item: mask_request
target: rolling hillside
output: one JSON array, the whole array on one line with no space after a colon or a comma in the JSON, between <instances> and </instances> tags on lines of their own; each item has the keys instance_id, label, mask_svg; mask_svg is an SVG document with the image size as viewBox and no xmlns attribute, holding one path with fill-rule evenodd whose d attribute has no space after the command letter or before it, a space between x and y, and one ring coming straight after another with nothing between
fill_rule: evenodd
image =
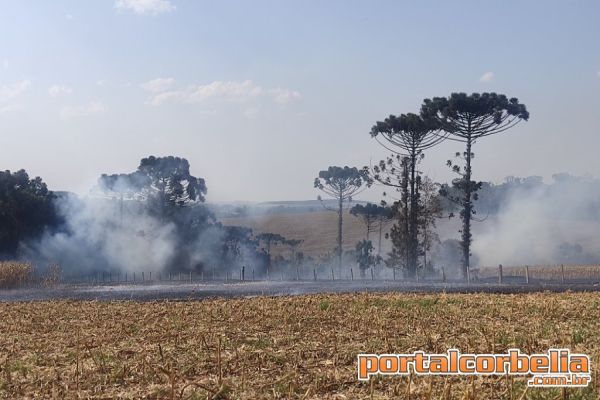
<instances>
[{"instance_id":1,"label":"rolling hillside","mask_svg":"<svg viewBox=\"0 0 600 400\"><path fill-rule=\"evenodd\" d=\"M268 232L278 233L289 239L300 239L304 241L297 249L307 255L316 256L332 251L336 245L337 229L337 213L323 210L323 211L283 213L238 217L223 217L219 220L226 225L236 225L250 227L257 233ZM353 249L356 243L366 237L366 227L361 219L350 215L347 210L344 215L343 235L344 239L343 248L347 250ZM370 237L377 248L378 233L371 232ZM273 248L273 254L277 254L288 249ZM389 245L383 237L383 251L387 251Z\"/></svg>"}]
</instances>

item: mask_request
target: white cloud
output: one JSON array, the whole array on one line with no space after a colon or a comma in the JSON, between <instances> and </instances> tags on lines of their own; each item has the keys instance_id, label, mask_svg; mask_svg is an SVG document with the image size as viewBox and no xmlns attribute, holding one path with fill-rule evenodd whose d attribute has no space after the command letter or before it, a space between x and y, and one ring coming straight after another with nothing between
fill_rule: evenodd
<instances>
[{"instance_id":1,"label":"white cloud","mask_svg":"<svg viewBox=\"0 0 600 400\"><path fill-rule=\"evenodd\" d=\"M142 15L144 14L157 15L164 12L169 12L174 10L175 6L168 0L115 0L115 8L119 9L132 10L134 13Z\"/></svg>"},{"instance_id":2,"label":"white cloud","mask_svg":"<svg viewBox=\"0 0 600 400\"><path fill-rule=\"evenodd\" d=\"M494 73L490 71L489 72L485 72L480 78L480 82L488 83L493 81L494 79Z\"/></svg>"},{"instance_id":3,"label":"white cloud","mask_svg":"<svg viewBox=\"0 0 600 400\"><path fill-rule=\"evenodd\" d=\"M246 102L258 99L270 99L275 102L283 105L301 98L300 93L296 91L279 87L275 88L264 88L255 84L249 80L243 81L214 81L210 83L202 85L193 85L185 89L167 91L163 91L156 94L149 100L149 104L158 105L171 102L180 103L203 103L219 101L222 102Z\"/></svg>"},{"instance_id":4,"label":"white cloud","mask_svg":"<svg viewBox=\"0 0 600 400\"><path fill-rule=\"evenodd\" d=\"M171 87L175 80L172 78L157 78L141 84L141 87L145 90L152 93L158 93L166 91L167 89Z\"/></svg>"},{"instance_id":5,"label":"white cloud","mask_svg":"<svg viewBox=\"0 0 600 400\"><path fill-rule=\"evenodd\" d=\"M0 102L7 102L14 99L18 97L30 88L31 84L30 80L23 80L18 82L6 85L0 86Z\"/></svg>"},{"instance_id":6,"label":"white cloud","mask_svg":"<svg viewBox=\"0 0 600 400\"><path fill-rule=\"evenodd\" d=\"M68 106L63 108L60 112L60 118L64 120L70 120L82 117L91 116L96 116L104 114L106 112L107 108L103 103L99 102L93 102L87 105L75 106Z\"/></svg>"},{"instance_id":7,"label":"white cloud","mask_svg":"<svg viewBox=\"0 0 600 400\"><path fill-rule=\"evenodd\" d=\"M271 89L270 88L269 92L274 98L275 101L280 104L286 104L292 102L292 101L301 99L301 96L299 92L287 89L279 88Z\"/></svg>"},{"instance_id":8,"label":"white cloud","mask_svg":"<svg viewBox=\"0 0 600 400\"><path fill-rule=\"evenodd\" d=\"M69 95L72 93L72 89L69 87L61 85L56 84L51 86L48 90L49 95L52 97L56 97Z\"/></svg>"}]
</instances>

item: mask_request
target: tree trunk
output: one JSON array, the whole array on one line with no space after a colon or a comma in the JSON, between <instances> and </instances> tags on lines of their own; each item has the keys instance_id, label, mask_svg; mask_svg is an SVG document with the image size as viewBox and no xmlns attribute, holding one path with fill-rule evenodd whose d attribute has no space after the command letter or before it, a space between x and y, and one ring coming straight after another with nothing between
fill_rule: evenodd
<instances>
[{"instance_id":1,"label":"tree trunk","mask_svg":"<svg viewBox=\"0 0 600 400\"><path fill-rule=\"evenodd\" d=\"M411 154L410 163L410 203L409 230L408 263L409 261L408 270L409 277L414 277L416 273L418 261L417 256L418 239L417 220L417 195L415 187L416 183L415 177L416 169L416 154L413 150Z\"/></svg>"},{"instance_id":2,"label":"tree trunk","mask_svg":"<svg viewBox=\"0 0 600 400\"><path fill-rule=\"evenodd\" d=\"M339 200L338 219L338 231L337 242L338 250L337 248L338 256L338 274L341 274L342 266L342 235L343 213L343 196L340 192Z\"/></svg>"},{"instance_id":3,"label":"tree trunk","mask_svg":"<svg viewBox=\"0 0 600 400\"><path fill-rule=\"evenodd\" d=\"M463 202L463 226L462 239L463 261L463 279L467 279L469 269L470 259L471 230L472 202L471 196L472 192L471 183L471 152L472 140L470 134L467 139L466 158L465 183L465 196ZM470 129L470 121L469 123L469 131Z\"/></svg>"},{"instance_id":4,"label":"tree trunk","mask_svg":"<svg viewBox=\"0 0 600 400\"><path fill-rule=\"evenodd\" d=\"M427 231L427 226L425 226L423 230L423 266L424 270L427 269L427 243L428 238Z\"/></svg>"},{"instance_id":5,"label":"tree trunk","mask_svg":"<svg viewBox=\"0 0 600 400\"><path fill-rule=\"evenodd\" d=\"M409 194L408 183L409 177L408 168L405 164L403 174L403 178L405 182L402 189L404 193L402 197L404 212L404 222L403 220L404 228L404 237L408 243L405 247L405 268L407 271L407 275L411 276L410 275L410 259L409 226Z\"/></svg>"},{"instance_id":6,"label":"tree trunk","mask_svg":"<svg viewBox=\"0 0 600 400\"><path fill-rule=\"evenodd\" d=\"M378 248L378 256L381 256L382 235L383 222L383 218L380 218L379 225L379 229Z\"/></svg>"},{"instance_id":7,"label":"tree trunk","mask_svg":"<svg viewBox=\"0 0 600 400\"><path fill-rule=\"evenodd\" d=\"M165 208L166 210L166 198L165 200L166 194L166 183L162 182L160 189L160 203L161 211L160 209L161 217L161 221L165 221L166 217L165 215L166 213Z\"/></svg>"}]
</instances>

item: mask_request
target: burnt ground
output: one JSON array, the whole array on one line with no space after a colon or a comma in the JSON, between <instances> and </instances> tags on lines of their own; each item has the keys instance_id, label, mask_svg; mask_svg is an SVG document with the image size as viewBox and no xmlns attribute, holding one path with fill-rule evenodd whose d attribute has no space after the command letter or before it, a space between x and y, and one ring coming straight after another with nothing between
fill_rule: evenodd
<instances>
[{"instance_id":1,"label":"burnt ground","mask_svg":"<svg viewBox=\"0 0 600 400\"><path fill-rule=\"evenodd\" d=\"M283 281L227 282L154 282L130 284L120 283L92 285L84 284L64 284L51 288L28 288L5 290L0 290L0 302L63 300L96 300L100 301L121 300L149 301L158 300L193 300L217 297L281 296L324 293L379 292L432 293L440 292L457 293L524 293L548 291L553 292L578 291L600 291L600 281L570 283L566 284L541 282L500 284L491 282L481 282L469 284L461 283L440 283L406 282L387 280L358 280L352 281L339 280L335 281Z\"/></svg>"}]
</instances>

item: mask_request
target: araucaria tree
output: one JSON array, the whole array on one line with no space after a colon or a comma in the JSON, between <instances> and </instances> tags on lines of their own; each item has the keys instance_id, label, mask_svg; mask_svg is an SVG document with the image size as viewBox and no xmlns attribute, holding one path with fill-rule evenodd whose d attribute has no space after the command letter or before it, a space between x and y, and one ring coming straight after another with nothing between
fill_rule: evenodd
<instances>
[{"instance_id":1,"label":"araucaria tree","mask_svg":"<svg viewBox=\"0 0 600 400\"><path fill-rule=\"evenodd\" d=\"M154 207L157 213L162 219L166 218L169 211L173 209L173 206L182 206L194 202L204 202L207 189L204 179L195 177L191 175L189 162L184 158L170 156L164 157L158 157L150 156L150 157L142 159L138 168L138 173L145 177L145 185L142 186L142 190Z\"/></svg>"},{"instance_id":2,"label":"araucaria tree","mask_svg":"<svg viewBox=\"0 0 600 400\"><path fill-rule=\"evenodd\" d=\"M363 221L365 225L366 229L366 240L369 240L369 234L375 230L378 219L379 207L375 204L369 203L365 205L361 204L357 204L353 206L350 210L350 214L356 217L360 217Z\"/></svg>"},{"instance_id":3,"label":"araucaria tree","mask_svg":"<svg viewBox=\"0 0 600 400\"><path fill-rule=\"evenodd\" d=\"M440 133L440 127L437 119L424 117L410 113L397 116L391 115L383 121L378 122L371 128L371 136L377 139L379 143L395 154L386 161L381 161L374 174L374 179L385 185L394 187L402 193L401 204L394 206L394 211L400 214L404 227L396 226L392 229L392 245L406 243L406 259L404 263L408 277L414 277L418 268L419 242L419 193L418 182L420 178L417 164L424 156L424 151L434 146L445 139L445 135ZM399 249L394 249L393 254L400 255ZM403 238L398 237L395 241L393 235L399 235Z\"/></svg>"},{"instance_id":4,"label":"araucaria tree","mask_svg":"<svg viewBox=\"0 0 600 400\"><path fill-rule=\"evenodd\" d=\"M369 234L372 232L379 231L378 253L378 257L381 252L381 248L383 229L384 225L390 221L392 217L391 209L385 205L384 201L382 205L378 205L371 203L365 204L367 205L357 204L350 209L350 214L354 216L362 218L366 228L366 240L369 240Z\"/></svg>"},{"instance_id":5,"label":"araucaria tree","mask_svg":"<svg viewBox=\"0 0 600 400\"><path fill-rule=\"evenodd\" d=\"M462 194L460 215L463 223L461 244L463 256L463 279L468 277L470 257L470 246L472 241L471 224L472 217L475 213L473 202L478 198L476 193L481 184L472 180L472 169L471 162L474 155L471 148L478 139L505 131L523 120L528 120L529 114L524 104L519 103L518 99L514 98L508 99L505 95L493 93L474 93L470 95L463 93L453 93L448 97L438 97L431 99L425 99L421 111L422 117L437 120L444 132L448 134L449 139L465 143L466 149L462 156L464 163L462 167L448 163L455 172L459 174L459 178L454 180L453 184Z\"/></svg>"},{"instance_id":6,"label":"araucaria tree","mask_svg":"<svg viewBox=\"0 0 600 400\"><path fill-rule=\"evenodd\" d=\"M329 196L337 200L338 204L337 208L338 218L337 247L336 249L338 261L338 272L341 272L342 262L342 246L343 208L344 202L351 201L353 196L359 192L364 184L368 184L370 179L366 171L348 167L331 166L326 170L320 171L318 176L314 182L314 187L320 190Z\"/></svg>"}]
</instances>

